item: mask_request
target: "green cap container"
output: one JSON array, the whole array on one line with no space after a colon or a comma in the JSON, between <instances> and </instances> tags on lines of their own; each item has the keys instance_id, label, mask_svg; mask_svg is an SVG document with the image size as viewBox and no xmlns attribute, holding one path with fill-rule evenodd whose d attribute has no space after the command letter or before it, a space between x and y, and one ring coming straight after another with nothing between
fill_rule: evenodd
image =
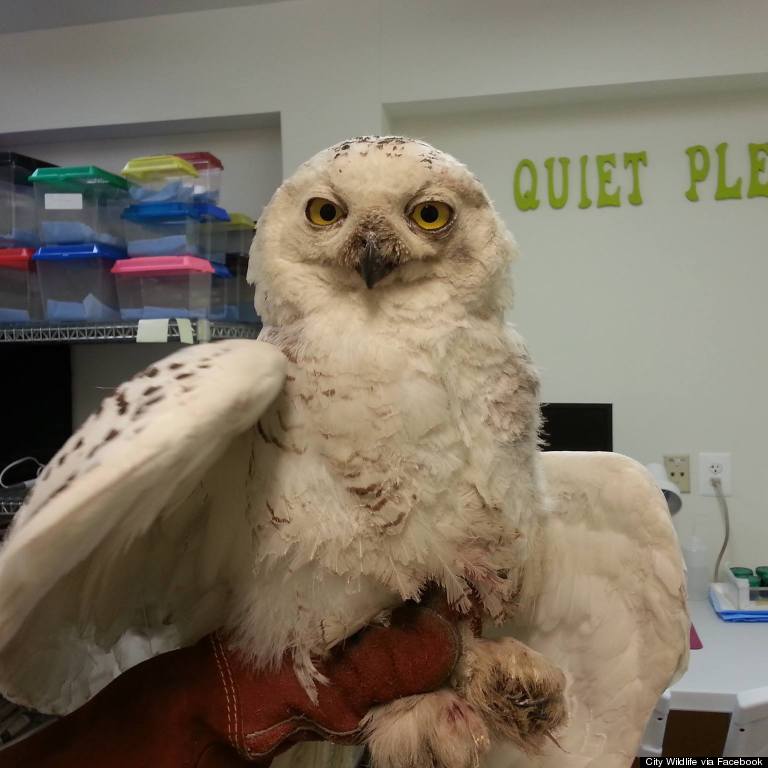
<instances>
[{"instance_id":1,"label":"green cap container","mask_svg":"<svg viewBox=\"0 0 768 768\"><path fill-rule=\"evenodd\" d=\"M744 567L731 567L730 570L733 575L737 578L748 578L754 576L754 573L752 569Z\"/></svg>"},{"instance_id":2,"label":"green cap container","mask_svg":"<svg viewBox=\"0 0 768 768\"><path fill-rule=\"evenodd\" d=\"M761 587L761 576L754 575L747 577L749 582L750 587Z\"/></svg>"},{"instance_id":3,"label":"green cap container","mask_svg":"<svg viewBox=\"0 0 768 768\"><path fill-rule=\"evenodd\" d=\"M129 182L125 179L95 166L73 166L67 167L38 168L28 179L34 185L45 185L63 191L86 193L101 195L122 195L128 190Z\"/></svg>"}]
</instances>

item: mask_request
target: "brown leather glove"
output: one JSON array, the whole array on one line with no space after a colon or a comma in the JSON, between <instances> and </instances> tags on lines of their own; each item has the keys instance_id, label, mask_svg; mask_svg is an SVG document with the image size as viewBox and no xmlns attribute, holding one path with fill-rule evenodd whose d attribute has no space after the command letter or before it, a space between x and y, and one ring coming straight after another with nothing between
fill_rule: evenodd
<instances>
[{"instance_id":1,"label":"brown leather glove","mask_svg":"<svg viewBox=\"0 0 768 768\"><path fill-rule=\"evenodd\" d=\"M359 722L373 706L406 696L429 692L442 686L450 675L460 654L460 641L450 611L407 604L394 612L390 627L370 627L353 636L316 665L331 684L318 684L318 705L314 705L298 683L289 656L277 671L254 671L216 635L208 636L192 647L159 656L127 671L82 708L0 753L0 768L213 768L230 768L269 763L271 757L300 740L324 739L348 745L359 741Z\"/></svg>"}]
</instances>

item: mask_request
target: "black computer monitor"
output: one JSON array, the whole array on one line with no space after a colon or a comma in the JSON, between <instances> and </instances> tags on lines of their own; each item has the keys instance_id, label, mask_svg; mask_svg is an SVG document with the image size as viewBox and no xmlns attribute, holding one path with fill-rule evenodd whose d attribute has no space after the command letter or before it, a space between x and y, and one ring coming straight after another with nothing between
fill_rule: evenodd
<instances>
[{"instance_id":1,"label":"black computer monitor","mask_svg":"<svg viewBox=\"0 0 768 768\"><path fill-rule=\"evenodd\" d=\"M542 421L542 450L599 451L613 451L612 428L612 404L594 403L545 403L541 405Z\"/></svg>"}]
</instances>

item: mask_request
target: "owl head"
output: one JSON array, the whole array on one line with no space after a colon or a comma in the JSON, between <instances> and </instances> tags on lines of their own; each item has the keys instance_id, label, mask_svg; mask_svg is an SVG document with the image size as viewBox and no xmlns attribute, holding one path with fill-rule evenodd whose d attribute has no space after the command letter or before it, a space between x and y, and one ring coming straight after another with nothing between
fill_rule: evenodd
<instances>
[{"instance_id":1,"label":"owl head","mask_svg":"<svg viewBox=\"0 0 768 768\"><path fill-rule=\"evenodd\" d=\"M251 250L248 277L256 286L256 307L266 324L282 325L341 308L357 308L370 317L377 313L412 320L439 307L460 314L500 315L511 297L507 267L516 251L516 244L496 212L480 182L459 161L421 141L397 137L357 137L323 150L304 164L281 185L262 214Z\"/></svg>"}]
</instances>

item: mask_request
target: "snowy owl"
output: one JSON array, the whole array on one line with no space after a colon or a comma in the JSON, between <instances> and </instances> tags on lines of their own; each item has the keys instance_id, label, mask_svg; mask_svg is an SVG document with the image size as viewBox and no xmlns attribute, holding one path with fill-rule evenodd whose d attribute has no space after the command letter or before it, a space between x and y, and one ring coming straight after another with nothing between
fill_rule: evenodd
<instances>
[{"instance_id":1,"label":"snowy owl","mask_svg":"<svg viewBox=\"0 0 768 768\"><path fill-rule=\"evenodd\" d=\"M289 652L309 694L325 683L312 660L431 583L441 585L460 612L477 610L496 622L528 616L553 597L536 591L567 557L569 531L548 491L538 447L538 377L519 335L503 321L511 296L508 268L517 248L478 180L460 162L420 141L393 137L362 137L337 144L312 158L278 189L259 222L248 269L264 326L259 342L227 341L186 349L155 364L115 391L50 462L20 513L0 557L0 690L15 701L58 714L72 710L138 658L192 642L217 628L257 666L272 664ZM380 708L370 716L367 734L375 761L382 766L473 766L495 734L534 752L565 722L566 697L591 696L606 656L583 661L589 650L571 639L584 620L555 600L555 613L539 618L546 658L515 639L476 640L468 629L453 689ZM638 736L652 703L686 656L678 641L685 624L679 561L671 528L646 477L630 461L604 458L605 467L651 511L660 566L647 577L667 596L656 609L666 650L655 654L658 670L635 700L628 740ZM572 540L600 561L615 541L604 513L581 511ZM642 637L641 616L618 616L625 639ZM568 701L573 713L566 729L583 726L583 707ZM578 665L558 652L559 647L576 647ZM552 563L532 562L540 549Z\"/></svg>"}]
</instances>

